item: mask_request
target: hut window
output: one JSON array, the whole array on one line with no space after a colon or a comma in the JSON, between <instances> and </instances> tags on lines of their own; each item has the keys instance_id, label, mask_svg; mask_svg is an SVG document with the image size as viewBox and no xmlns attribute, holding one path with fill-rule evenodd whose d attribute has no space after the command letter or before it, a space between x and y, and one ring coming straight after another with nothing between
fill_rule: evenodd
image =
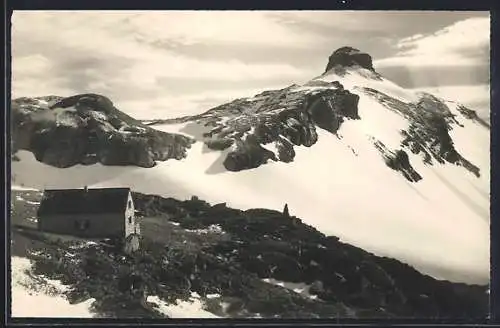
<instances>
[{"instance_id":1,"label":"hut window","mask_svg":"<svg viewBox=\"0 0 500 328\"><path fill-rule=\"evenodd\" d=\"M132 206L132 202L130 199L128 202L128 208L131 208Z\"/></svg>"},{"instance_id":2,"label":"hut window","mask_svg":"<svg viewBox=\"0 0 500 328\"><path fill-rule=\"evenodd\" d=\"M132 217L129 217L128 220L129 224L132 224Z\"/></svg>"}]
</instances>

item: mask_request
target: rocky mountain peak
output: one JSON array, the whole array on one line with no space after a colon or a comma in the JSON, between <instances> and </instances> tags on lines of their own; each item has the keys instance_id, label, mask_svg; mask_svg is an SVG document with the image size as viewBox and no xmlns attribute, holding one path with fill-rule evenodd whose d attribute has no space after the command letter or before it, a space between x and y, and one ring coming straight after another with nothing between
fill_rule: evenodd
<instances>
[{"instance_id":1,"label":"rocky mountain peak","mask_svg":"<svg viewBox=\"0 0 500 328\"><path fill-rule=\"evenodd\" d=\"M368 54L360 51L360 50L347 46L340 48L336 50L330 55L328 63L325 72L337 66L346 67L359 66L369 70L375 72L372 61L372 57Z\"/></svg>"},{"instance_id":2,"label":"rocky mountain peak","mask_svg":"<svg viewBox=\"0 0 500 328\"><path fill-rule=\"evenodd\" d=\"M148 127L117 109L107 97L95 94L83 94L65 98L56 96L31 98L20 98L12 100L12 151L23 150L31 151L40 162L60 168L64 168L79 164L89 165L99 163L106 165L134 165L142 167L151 167L156 165L156 161L164 161L170 159L181 159L186 156L186 152L194 141L184 136L162 132Z\"/></svg>"}]
</instances>

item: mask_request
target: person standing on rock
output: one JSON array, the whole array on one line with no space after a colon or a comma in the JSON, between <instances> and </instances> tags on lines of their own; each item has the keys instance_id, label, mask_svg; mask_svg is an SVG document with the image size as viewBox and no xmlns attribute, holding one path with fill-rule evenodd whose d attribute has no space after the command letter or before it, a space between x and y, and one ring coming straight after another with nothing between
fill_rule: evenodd
<instances>
[{"instance_id":1,"label":"person standing on rock","mask_svg":"<svg viewBox=\"0 0 500 328\"><path fill-rule=\"evenodd\" d=\"M283 215L286 217L290 217L288 206L288 204L285 204L283 212Z\"/></svg>"}]
</instances>

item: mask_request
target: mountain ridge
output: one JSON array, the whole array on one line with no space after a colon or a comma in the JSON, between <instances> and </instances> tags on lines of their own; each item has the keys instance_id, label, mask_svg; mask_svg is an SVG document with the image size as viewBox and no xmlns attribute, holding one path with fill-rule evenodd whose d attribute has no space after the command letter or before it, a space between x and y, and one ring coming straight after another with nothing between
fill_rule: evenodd
<instances>
[{"instance_id":1,"label":"mountain ridge","mask_svg":"<svg viewBox=\"0 0 500 328\"><path fill-rule=\"evenodd\" d=\"M69 167L78 164L91 165L99 162L105 165L136 165L142 167L151 167L155 165L155 161L173 158L178 159L185 157L186 153L192 142L188 138L159 131L150 128L115 108L110 100L103 96L95 94L82 94L65 98L56 96L31 98L20 98L12 100L12 149L14 153L19 149L27 150L33 152L38 160L47 164L61 168Z\"/></svg>"},{"instance_id":2,"label":"mountain ridge","mask_svg":"<svg viewBox=\"0 0 500 328\"><path fill-rule=\"evenodd\" d=\"M195 194L214 203L227 202L237 208L245 209L258 207L279 208L286 202L305 221L324 233L338 235L343 240L378 254L394 257L422 269L422 257L451 271L476 272L484 281L489 263L488 238L486 224L489 220L489 156L478 144L486 144L489 131L474 115L472 111L451 102L414 93L399 87L372 70L354 61L348 65L335 64L321 75L304 84L265 92L218 106L198 115L174 120L136 123L169 134L168 140L179 146L166 145L175 151L168 151L166 160L147 160L143 170L130 160L127 166L98 163L83 166L77 163L62 170L51 170L52 165L32 162L24 151L31 151L26 145L18 154L21 161L12 163L16 182L41 188L57 185L80 188L82 184L112 186L125 184L141 192L186 199ZM449 234L449 226L459 227L456 236ZM34 176L29 171L38 171L41 176ZM146 185L145 181L155 181L155 185ZM71 175L73 180L63 181Z\"/></svg>"},{"instance_id":3,"label":"mountain ridge","mask_svg":"<svg viewBox=\"0 0 500 328\"><path fill-rule=\"evenodd\" d=\"M294 146L311 147L317 140L316 126L335 134L345 119L361 119L358 107L359 98L358 91L375 98L389 110L395 111L411 121L409 129L401 131L403 138L400 149L385 150L380 140L374 140L375 145L391 168L401 167L392 163L403 157L407 170L412 170L406 152L421 153L426 163L431 164L433 159L439 162L447 161L464 167L478 176L480 169L457 152L447 131L457 123L444 101L428 93L420 93L415 102L405 102L372 88L365 87L348 90L337 78L347 75L361 73L364 78L382 81L382 77L374 69L371 56L357 49L347 46L338 49L330 56L324 73L301 86L292 85L282 89L265 91L250 98L240 98L197 115L168 120L138 121L116 109L110 99L98 94L83 94L64 98L56 96L29 98L23 97L12 100L13 124L12 150L23 149L33 152L38 160L57 167L68 167L76 164L133 165L152 168L159 161L184 158L191 144L201 138L209 149L222 151L231 148L224 161L225 168L234 171L256 168L270 161L292 162L295 155ZM200 136L195 134L192 138L152 130L148 127L169 122L200 124L214 127ZM476 112L458 104L457 109L462 115L487 127L487 123L480 119ZM66 145L53 141L70 138L73 146L68 159ZM409 181L419 181L417 172L410 178L405 170L399 169ZM278 151L272 152L262 146L273 143ZM69 133L61 132L73 124L75 128ZM118 154L114 149L120 149L126 156ZM81 140L86 138L93 140L82 144ZM110 141L113 137L117 140L113 146ZM436 144L439 149L429 149ZM420 138L421 133L426 134L425 138ZM328 79L329 74L335 77Z\"/></svg>"}]
</instances>

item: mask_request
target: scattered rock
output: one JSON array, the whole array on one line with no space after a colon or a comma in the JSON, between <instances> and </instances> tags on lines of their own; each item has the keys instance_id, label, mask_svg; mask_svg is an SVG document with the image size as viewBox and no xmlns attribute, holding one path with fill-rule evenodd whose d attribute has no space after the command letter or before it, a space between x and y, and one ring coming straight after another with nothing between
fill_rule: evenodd
<instances>
[{"instance_id":1,"label":"scattered rock","mask_svg":"<svg viewBox=\"0 0 500 328\"><path fill-rule=\"evenodd\" d=\"M403 150L397 150L394 154L386 158L386 164L391 168L398 171L402 172L406 179L412 182L416 182L420 181L423 177L410 165L408 154Z\"/></svg>"}]
</instances>

